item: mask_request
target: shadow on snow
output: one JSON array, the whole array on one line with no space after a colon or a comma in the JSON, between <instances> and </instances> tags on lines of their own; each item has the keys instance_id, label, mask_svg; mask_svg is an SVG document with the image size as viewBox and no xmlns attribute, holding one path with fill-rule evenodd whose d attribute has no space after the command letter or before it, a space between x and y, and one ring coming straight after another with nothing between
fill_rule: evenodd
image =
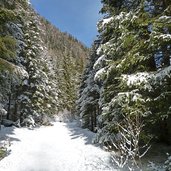
<instances>
[{"instance_id":1,"label":"shadow on snow","mask_svg":"<svg viewBox=\"0 0 171 171\"><path fill-rule=\"evenodd\" d=\"M15 141L21 141L17 138L13 137L14 134L15 136L14 129L15 131L16 127L7 127L1 126L0 135L0 142L4 140L9 140L10 142Z\"/></svg>"},{"instance_id":2,"label":"shadow on snow","mask_svg":"<svg viewBox=\"0 0 171 171\"><path fill-rule=\"evenodd\" d=\"M91 144L95 145L93 146L97 146L96 144L92 144L94 143L92 142L95 135L96 134L87 129L83 129L80 127L79 126L77 122L75 121L72 122L68 123L67 122L65 126L68 128L71 133L70 135L72 138L70 139L75 139L80 138L80 137L84 139L86 145Z\"/></svg>"}]
</instances>

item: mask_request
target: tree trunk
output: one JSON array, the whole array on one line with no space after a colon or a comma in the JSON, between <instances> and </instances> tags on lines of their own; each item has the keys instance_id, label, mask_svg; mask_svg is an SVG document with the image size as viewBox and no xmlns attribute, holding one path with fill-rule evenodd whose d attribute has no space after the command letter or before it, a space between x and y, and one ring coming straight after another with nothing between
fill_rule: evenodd
<instances>
[{"instance_id":1,"label":"tree trunk","mask_svg":"<svg viewBox=\"0 0 171 171\"><path fill-rule=\"evenodd\" d=\"M12 79L10 75L9 85L9 89L8 100L8 107L7 114L6 118L9 120L11 112L11 107L12 93Z\"/></svg>"},{"instance_id":2,"label":"tree trunk","mask_svg":"<svg viewBox=\"0 0 171 171\"><path fill-rule=\"evenodd\" d=\"M6 117L9 121L10 115L11 103L11 93L9 93L8 102L8 106L7 117Z\"/></svg>"}]
</instances>

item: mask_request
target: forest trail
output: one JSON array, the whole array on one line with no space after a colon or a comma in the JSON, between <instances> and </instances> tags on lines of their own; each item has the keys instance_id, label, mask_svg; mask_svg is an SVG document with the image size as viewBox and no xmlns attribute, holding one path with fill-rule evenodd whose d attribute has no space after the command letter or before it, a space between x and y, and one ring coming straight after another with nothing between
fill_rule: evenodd
<instances>
[{"instance_id":1,"label":"forest trail","mask_svg":"<svg viewBox=\"0 0 171 171\"><path fill-rule=\"evenodd\" d=\"M82 129L77 126L75 122L71 123L65 123L55 122L54 126L48 127L43 127L30 130L26 128L5 128L0 132L1 138L4 131L8 133L6 137L10 137L11 144L10 148L11 154L5 158L0 162L0 171L114 171L115 169L110 166L110 158L109 153L105 152L91 143L94 134L87 130Z\"/></svg>"}]
</instances>

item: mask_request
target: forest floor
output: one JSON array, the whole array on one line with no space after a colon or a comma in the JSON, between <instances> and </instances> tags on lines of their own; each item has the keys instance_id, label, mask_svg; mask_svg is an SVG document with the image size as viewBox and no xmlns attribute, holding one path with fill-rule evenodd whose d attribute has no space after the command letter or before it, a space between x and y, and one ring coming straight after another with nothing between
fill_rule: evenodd
<instances>
[{"instance_id":1,"label":"forest floor","mask_svg":"<svg viewBox=\"0 0 171 171\"><path fill-rule=\"evenodd\" d=\"M0 139L4 138L9 140L10 144L9 151L10 149L10 154L6 157L0 161L0 171L112 171L116 170L110 162L110 155L99 147L92 144L93 133L85 129L82 129L77 126L75 122L67 123L57 122L53 122L54 125L49 127L42 127L33 129L23 128L3 128L0 131Z\"/></svg>"}]
</instances>

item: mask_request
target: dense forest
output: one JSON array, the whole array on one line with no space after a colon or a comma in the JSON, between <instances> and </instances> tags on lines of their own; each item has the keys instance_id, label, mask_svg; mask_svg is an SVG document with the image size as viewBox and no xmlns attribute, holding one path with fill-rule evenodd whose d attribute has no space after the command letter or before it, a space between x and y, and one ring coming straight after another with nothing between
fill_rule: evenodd
<instances>
[{"instance_id":1,"label":"dense forest","mask_svg":"<svg viewBox=\"0 0 171 171\"><path fill-rule=\"evenodd\" d=\"M43 124L43 122L47 122L46 116L51 116L56 114L60 111L67 110L70 112L75 110L75 100L77 97L77 89L82 72L90 50L87 48L76 39L67 33L62 33L45 19L40 16L33 10L28 2L24 0L11 1L5 0L1 0L0 3L0 55L0 98L1 112L7 120L17 121L19 119L21 123L26 124L23 122L27 117L27 120L35 120L36 123Z\"/></svg>"},{"instance_id":2,"label":"dense forest","mask_svg":"<svg viewBox=\"0 0 171 171\"><path fill-rule=\"evenodd\" d=\"M123 168L127 170L140 170L140 160L153 149L153 145L164 144L170 147L171 143L171 28L171 0L101 0L102 8L100 12L104 18L98 22L97 27L99 34L90 49L88 48L70 34L62 32L48 21L35 12L28 0L0 0L0 108L1 124L5 126L22 126L49 125L51 118L59 113L72 115L80 124L82 128L86 128L95 133L94 143L98 143L108 151L113 152L112 160L119 168ZM170 170L171 158L168 153L168 160L159 168L152 163L153 170Z\"/></svg>"},{"instance_id":3,"label":"dense forest","mask_svg":"<svg viewBox=\"0 0 171 171\"><path fill-rule=\"evenodd\" d=\"M77 102L77 111L81 118L82 128L88 128L96 133L95 142L100 143L110 149L119 150L122 158L116 159L121 166L129 158L133 159L140 158L141 154L147 151L149 143L158 142L166 143L170 146L171 142L171 82L171 0L102 0L103 5L101 12L104 16L102 20L98 22L98 28L99 34L98 38L94 43L89 61L84 72ZM141 149L144 145L147 147L143 150Z\"/></svg>"}]
</instances>

